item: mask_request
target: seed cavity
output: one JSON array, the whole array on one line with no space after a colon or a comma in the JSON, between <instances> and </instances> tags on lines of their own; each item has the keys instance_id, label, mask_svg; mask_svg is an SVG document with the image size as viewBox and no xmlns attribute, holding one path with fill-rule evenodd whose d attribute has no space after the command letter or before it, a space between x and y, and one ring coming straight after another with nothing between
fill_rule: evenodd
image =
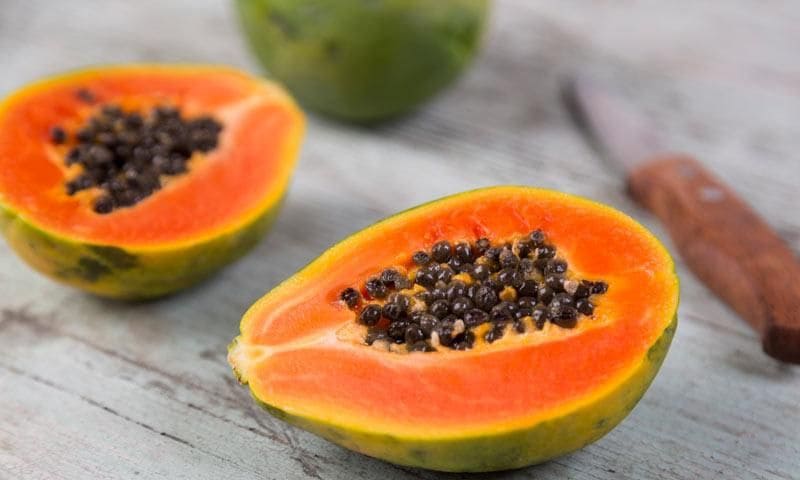
<instances>
[{"instance_id":1,"label":"seed cavity","mask_svg":"<svg viewBox=\"0 0 800 480\"><path fill-rule=\"evenodd\" d=\"M201 116L189 119L183 117L179 109L168 106L157 106L146 115L133 111L125 111L118 105L108 104L101 107L78 129L70 134L60 126L53 126L50 131L50 141L56 145L69 145L64 162L69 166L80 165L80 173L65 184L66 193L71 196L83 190L98 189L99 193L94 199L93 209L96 213L107 214L119 208L133 206L162 188L164 179L187 173L189 160L195 152L208 152L217 147L222 125L210 116ZM87 90L78 90L75 96L87 103L94 102L94 96Z\"/></svg>"},{"instance_id":2,"label":"seed cavity","mask_svg":"<svg viewBox=\"0 0 800 480\"><path fill-rule=\"evenodd\" d=\"M594 314L596 297L608 291L608 283L577 278L570 271L566 260L557 256L557 249L538 228L529 234L502 242L493 242L486 238L458 242L440 241L431 246L430 251L419 250L411 255L406 265L389 267L375 273L359 288L352 286L340 291L339 300L355 313L357 323L367 326L364 344L394 352L430 352L442 349L467 350L474 347L476 337L490 344L506 336L544 329L547 323L566 329L575 328L582 317L590 317Z\"/></svg>"}]
</instances>

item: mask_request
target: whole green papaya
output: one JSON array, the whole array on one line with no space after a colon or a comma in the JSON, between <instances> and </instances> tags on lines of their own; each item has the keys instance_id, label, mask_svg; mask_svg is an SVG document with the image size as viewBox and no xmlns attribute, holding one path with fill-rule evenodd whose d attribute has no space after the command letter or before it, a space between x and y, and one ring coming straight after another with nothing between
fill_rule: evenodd
<instances>
[{"instance_id":1,"label":"whole green papaya","mask_svg":"<svg viewBox=\"0 0 800 480\"><path fill-rule=\"evenodd\" d=\"M460 74L473 57L480 43L488 11L488 0L235 0L245 33L255 53L270 75L282 82L309 108L339 118L357 122L370 122L398 115L409 111L447 86Z\"/></svg>"}]
</instances>

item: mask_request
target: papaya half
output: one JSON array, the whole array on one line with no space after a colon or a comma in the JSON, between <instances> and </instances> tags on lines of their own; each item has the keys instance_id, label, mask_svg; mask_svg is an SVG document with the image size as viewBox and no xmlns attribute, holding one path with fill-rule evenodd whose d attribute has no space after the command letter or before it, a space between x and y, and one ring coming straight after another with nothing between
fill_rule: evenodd
<instances>
[{"instance_id":1,"label":"papaya half","mask_svg":"<svg viewBox=\"0 0 800 480\"><path fill-rule=\"evenodd\" d=\"M125 299L155 298L194 284L245 253L259 240L276 216L293 171L304 127L304 117L291 98L278 86L226 67L210 66L130 65L87 69L40 81L12 94L0 103L0 228L11 247L33 268L56 280L102 296Z\"/></svg>"},{"instance_id":2,"label":"papaya half","mask_svg":"<svg viewBox=\"0 0 800 480\"><path fill-rule=\"evenodd\" d=\"M500 186L458 194L399 213L343 240L256 302L243 316L240 335L230 345L228 358L238 379L248 385L254 398L275 416L349 449L398 464L444 471L495 471L532 465L577 450L611 431L634 407L655 376L667 352L677 324L678 282L670 255L653 235L631 218L610 207L563 193L526 187Z\"/></svg>"}]
</instances>

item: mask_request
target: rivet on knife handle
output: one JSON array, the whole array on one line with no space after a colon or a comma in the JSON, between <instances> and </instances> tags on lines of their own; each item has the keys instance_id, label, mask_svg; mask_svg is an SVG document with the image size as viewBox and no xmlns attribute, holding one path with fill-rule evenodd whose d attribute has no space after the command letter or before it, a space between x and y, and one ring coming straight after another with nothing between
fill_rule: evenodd
<instances>
[{"instance_id":1,"label":"rivet on knife handle","mask_svg":"<svg viewBox=\"0 0 800 480\"><path fill-rule=\"evenodd\" d=\"M794 254L775 232L731 190L725 186L695 160L686 156L664 156L645 163L629 172L629 187L633 196L662 220L690 268L718 295L724 299L761 334L763 349L767 354L782 361L800 363L800 263Z\"/></svg>"}]
</instances>

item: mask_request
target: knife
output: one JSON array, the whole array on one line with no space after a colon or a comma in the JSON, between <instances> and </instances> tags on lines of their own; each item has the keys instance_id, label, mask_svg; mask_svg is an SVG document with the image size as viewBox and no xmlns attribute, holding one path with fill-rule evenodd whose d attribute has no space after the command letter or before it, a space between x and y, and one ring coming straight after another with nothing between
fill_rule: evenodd
<instances>
[{"instance_id":1,"label":"knife","mask_svg":"<svg viewBox=\"0 0 800 480\"><path fill-rule=\"evenodd\" d=\"M697 276L741 315L760 335L764 352L783 362L800 363L800 263L790 248L768 224L727 186L689 155L670 153L647 118L628 104L620 94L590 75L580 74L568 79L563 86L563 99L578 124L602 153L625 171L630 195L662 221L687 264Z\"/></svg>"}]
</instances>

